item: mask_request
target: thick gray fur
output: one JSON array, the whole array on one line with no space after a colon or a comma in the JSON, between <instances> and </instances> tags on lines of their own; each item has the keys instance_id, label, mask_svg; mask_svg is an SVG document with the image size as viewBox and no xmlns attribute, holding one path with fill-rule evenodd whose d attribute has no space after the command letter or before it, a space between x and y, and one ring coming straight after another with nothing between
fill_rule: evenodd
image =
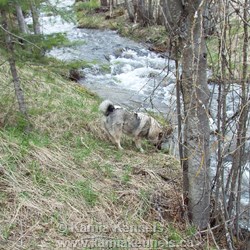
<instances>
[{"instance_id":1,"label":"thick gray fur","mask_svg":"<svg viewBox=\"0 0 250 250\"><path fill-rule=\"evenodd\" d=\"M123 149L121 145L121 138L123 133L124 133L132 137L134 140L136 146L142 153L143 151L141 144L141 140L143 137L160 149L163 137L163 128L155 119L148 115L143 113L139 113L131 112L121 107L115 105L109 100L105 100L100 104L99 109L103 115L102 123L103 121L103 126L109 137L112 142L116 145L118 149Z\"/></svg>"}]
</instances>

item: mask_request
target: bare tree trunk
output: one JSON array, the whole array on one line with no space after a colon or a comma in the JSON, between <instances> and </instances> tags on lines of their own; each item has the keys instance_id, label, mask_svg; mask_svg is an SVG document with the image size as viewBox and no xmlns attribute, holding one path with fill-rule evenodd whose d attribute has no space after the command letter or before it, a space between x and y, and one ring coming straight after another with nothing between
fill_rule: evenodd
<instances>
[{"instance_id":1,"label":"bare tree trunk","mask_svg":"<svg viewBox=\"0 0 250 250\"><path fill-rule=\"evenodd\" d=\"M169 33L171 38L173 39L175 37L182 37L183 35L181 34L180 25L181 21L186 14L183 7L182 2L181 0L163 0L162 3L162 7L164 18L164 24L166 29Z\"/></svg>"},{"instance_id":2,"label":"bare tree trunk","mask_svg":"<svg viewBox=\"0 0 250 250\"><path fill-rule=\"evenodd\" d=\"M15 4L16 11L18 24L19 24L20 31L23 33L28 33L28 28L27 26L24 18L22 9L20 5L19 4Z\"/></svg>"},{"instance_id":3,"label":"bare tree trunk","mask_svg":"<svg viewBox=\"0 0 250 250\"><path fill-rule=\"evenodd\" d=\"M148 11L148 15L149 23L155 23L155 22L157 18L158 17L154 16L154 8L156 7L155 4L157 1L152 0L148 0L148 9L147 7Z\"/></svg>"},{"instance_id":4,"label":"bare tree trunk","mask_svg":"<svg viewBox=\"0 0 250 250\"><path fill-rule=\"evenodd\" d=\"M108 7L108 0L101 0L100 3L101 1L101 6L104 7Z\"/></svg>"},{"instance_id":5,"label":"bare tree trunk","mask_svg":"<svg viewBox=\"0 0 250 250\"><path fill-rule=\"evenodd\" d=\"M226 131L226 98L227 90L229 83L227 87L223 79L227 78L226 77L226 59L224 55L226 54L226 45L225 43L227 38L228 18L228 4L226 1L225 4L221 25L222 23L222 33L219 39L219 60L221 63L219 64L221 76L220 74L220 79L218 79L219 83L218 104L217 123L217 133L218 147L217 156L218 160L215 179L216 190L215 193L215 200L216 202L215 207L215 211L219 210L218 209L217 205L219 202L219 195L221 191L225 195L224 188L224 170L223 166L224 160L224 143ZM226 202L223 196L223 202L224 210L226 207ZM228 219L227 212L228 211L224 211L226 220Z\"/></svg>"},{"instance_id":6,"label":"bare tree trunk","mask_svg":"<svg viewBox=\"0 0 250 250\"><path fill-rule=\"evenodd\" d=\"M233 212L234 207L236 207L236 232L239 239L239 221L241 193L242 174L244 162L246 138L247 125L248 117L249 105L247 99L247 71L248 67L247 63L248 53L248 40L249 42L248 33L248 22L247 24L248 16L248 8L249 0L245 0L244 9L243 20L245 20L243 25L244 31L243 56L243 61L241 91L241 100L240 115L238 123L237 138L237 142L236 149L234 153L233 163L232 167L233 171L228 207L229 216L231 217ZM237 187L237 192L235 191ZM235 201L237 201L235 205Z\"/></svg>"},{"instance_id":7,"label":"bare tree trunk","mask_svg":"<svg viewBox=\"0 0 250 250\"><path fill-rule=\"evenodd\" d=\"M127 10L130 20L134 21L137 20L144 26L147 25L151 25L156 23L159 24L163 24L162 12L162 8L163 2L167 2L163 0L125 0L125 6Z\"/></svg>"},{"instance_id":8,"label":"bare tree trunk","mask_svg":"<svg viewBox=\"0 0 250 250\"><path fill-rule=\"evenodd\" d=\"M178 131L178 137L179 155L181 164L183 167L183 147L182 130L182 123L181 106L181 91L180 87L181 81L179 71L179 63L177 59L175 60L176 72L176 91L177 113ZM175 57L176 59L176 54ZM187 186L186 184L185 186Z\"/></svg>"},{"instance_id":9,"label":"bare tree trunk","mask_svg":"<svg viewBox=\"0 0 250 250\"><path fill-rule=\"evenodd\" d=\"M17 71L16 66L15 60L14 51L11 33L9 31L7 17L6 13L4 9L1 10L2 24L5 31L5 42L7 49L9 58L8 59L12 76L13 78L15 93L18 103L19 109L26 121L28 121L28 117L27 110L23 93Z\"/></svg>"},{"instance_id":10,"label":"bare tree trunk","mask_svg":"<svg viewBox=\"0 0 250 250\"><path fill-rule=\"evenodd\" d=\"M128 13L129 19L131 22L134 22L135 18L134 8L132 2L132 0L125 0L125 5Z\"/></svg>"},{"instance_id":11,"label":"bare tree trunk","mask_svg":"<svg viewBox=\"0 0 250 250\"><path fill-rule=\"evenodd\" d=\"M187 165L188 193L186 199L192 222L197 226L201 228L206 228L209 222L210 189L209 170L210 161L209 160L209 139L210 133L208 117L208 111L209 91L207 85L207 78L206 74L207 67L206 50L202 19L202 17L204 10L204 1L191 1L193 2L186 5L188 13L187 20L187 36L183 43L183 54L182 65L183 69L182 78L182 84L185 115L184 140L185 144L184 155Z\"/></svg>"},{"instance_id":12,"label":"bare tree trunk","mask_svg":"<svg viewBox=\"0 0 250 250\"><path fill-rule=\"evenodd\" d=\"M132 0L134 13L134 23L137 23L139 12L139 0Z\"/></svg>"},{"instance_id":13,"label":"bare tree trunk","mask_svg":"<svg viewBox=\"0 0 250 250\"><path fill-rule=\"evenodd\" d=\"M110 17L114 16L113 15L113 10L115 6L115 4L114 0L109 0L110 8Z\"/></svg>"},{"instance_id":14,"label":"bare tree trunk","mask_svg":"<svg viewBox=\"0 0 250 250\"><path fill-rule=\"evenodd\" d=\"M159 3L155 6L158 6L154 8L157 8L157 16L156 23L159 25L164 25L164 21L163 8L162 10L163 6L163 2L164 2L163 0L159 0Z\"/></svg>"},{"instance_id":15,"label":"bare tree trunk","mask_svg":"<svg viewBox=\"0 0 250 250\"><path fill-rule=\"evenodd\" d=\"M137 5L138 3L137 8L137 13L138 17L137 18L138 22L142 23L144 26L145 12L145 1L143 0L137 0Z\"/></svg>"},{"instance_id":16,"label":"bare tree trunk","mask_svg":"<svg viewBox=\"0 0 250 250\"><path fill-rule=\"evenodd\" d=\"M184 103L184 112L183 157L182 161L183 165L183 189L184 201L188 208L189 216L190 220L199 228L206 228L209 222L210 190L210 184L209 173L210 169L209 140L210 132L208 114L208 110L209 92L207 84L207 53L205 43L205 35L203 27L203 16L207 2L204 0L187 1L165 0L163 3L163 11L165 19L165 26L173 40L178 41L178 48L181 52L182 56L182 79L181 84Z\"/></svg>"},{"instance_id":17,"label":"bare tree trunk","mask_svg":"<svg viewBox=\"0 0 250 250\"><path fill-rule=\"evenodd\" d=\"M33 29L35 34L41 34L41 29L39 21L39 15L37 10L37 6L36 6L34 1L32 0L30 2L30 7L32 16L33 24Z\"/></svg>"}]
</instances>

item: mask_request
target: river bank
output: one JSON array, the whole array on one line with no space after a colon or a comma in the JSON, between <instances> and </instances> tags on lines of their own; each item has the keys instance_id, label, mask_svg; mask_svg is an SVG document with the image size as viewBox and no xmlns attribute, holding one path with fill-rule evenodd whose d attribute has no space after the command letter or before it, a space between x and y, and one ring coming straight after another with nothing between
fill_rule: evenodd
<instances>
[{"instance_id":1,"label":"river bank","mask_svg":"<svg viewBox=\"0 0 250 250\"><path fill-rule=\"evenodd\" d=\"M165 56L168 50L167 42L167 34L159 32L159 26L144 27L140 27L140 25L129 22L126 13L122 12L118 9L117 12L111 20L106 16L110 16L108 10L101 12L94 8L89 10L81 9L78 13L79 27L84 28L89 28L89 24L91 28L103 29L107 28L117 30L119 34L137 41L145 45L151 50L151 47L164 45ZM211 131L217 131L216 127L218 114L218 101L220 81L214 75L218 74L218 65L221 59L218 54L218 36L211 35L207 40L208 58L208 77L210 77L208 86L211 94L210 107L210 111ZM138 82L142 82L141 86L136 90L140 92L144 91L150 80L143 81L142 75L130 74L130 71L133 72L134 61L140 61L139 56L133 52L129 54L125 47L125 52L119 55L120 58L110 58L111 68L119 69L111 72L118 80L115 84L120 84L126 88L132 88L139 86ZM175 106L175 71L174 67L168 67L169 71L165 71L167 63L162 62L161 67L164 74L162 78L163 82L159 81L155 84L160 90L159 92L164 93L162 100L153 89L148 89L144 92L151 98L150 92L157 95L155 100L167 104L159 109L165 114L170 110L172 112L170 116L174 122L175 112L174 108ZM241 95L240 83L239 72L235 73L235 78L230 82L225 76L225 81L228 85L228 90L226 98L226 115L229 121L234 118L235 111L240 107L240 98L236 97ZM234 150L233 139L236 132L236 122L234 121L227 129L226 133L228 138L224 145L226 154L224 158L224 166L227 176L232 166L232 159L231 154ZM241 198L243 206L249 205L249 161L247 161L243 167L244 171L242 179L242 194ZM217 146L211 147L211 176L215 175L218 162L217 155ZM101 88L101 95L103 91L103 86L98 78L94 77L92 82L88 86L97 90ZM150 67L144 67L143 76L147 75L149 80L153 74ZM233 48L232 56L238 57L241 53L240 48ZM217 145L218 136L211 134L211 145ZM244 221L244 227L249 228L249 221ZM137 101L142 103L144 99L140 99L136 94ZM118 98L115 100L121 100L121 94L117 93ZM156 49L157 52L161 52L161 49ZM247 140L246 145L249 145L249 139ZM246 154L247 156L249 151L247 148ZM249 138L249 132L249 128L247 132ZM117 67L118 63L122 66ZM159 42L165 39L163 43ZM107 85L110 83L104 81ZM145 105L147 108L151 105ZM112 81L112 78L107 79ZM153 39L151 36L153 33Z\"/></svg>"},{"instance_id":2,"label":"river bank","mask_svg":"<svg viewBox=\"0 0 250 250\"><path fill-rule=\"evenodd\" d=\"M126 11L121 7L114 8L112 14L111 18L109 8L101 8L98 3L92 5L88 5L78 0L75 4L75 8L77 15L78 28L85 28L98 29L102 30L105 29L116 30L120 35L141 43L145 46L150 50L159 53L166 54L169 48L169 44L167 33L165 27L161 25L154 25L142 26L138 23L132 23L129 19Z\"/></svg>"}]
</instances>

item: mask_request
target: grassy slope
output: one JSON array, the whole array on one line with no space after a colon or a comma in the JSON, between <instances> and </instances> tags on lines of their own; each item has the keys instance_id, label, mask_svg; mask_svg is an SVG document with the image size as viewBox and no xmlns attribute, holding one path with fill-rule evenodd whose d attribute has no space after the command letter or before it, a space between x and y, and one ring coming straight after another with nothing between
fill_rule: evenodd
<instances>
[{"instance_id":1,"label":"grassy slope","mask_svg":"<svg viewBox=\"0 0 250 250\"><path fill-rule=\"evenodd\" d=\"M41 246L45 249L60 249L57 240L76 239L91 236L105 236L121 239L164 239L168 237L179 242L184 236L189 234L180 220L180 208L181 170L175 159L168 155L154 152L153 148L147 147L147 154L138 153L131 145L131 139L125 139L125 148L124 152L119 152L108 142L99 125L100 116L98 110L99 99L77 84L65 80L58 74L45 67L37 67L29 65L19 68L19 72L23 86L33 127L32 133L26 136L22 131L22 122L18 114L8 67L6 63L0 66L0 226L0 249L36 249ZM150 227L157 222L165 229L152 233L116 233L111 231L103 233L95 232L83 234L80 229L64 228L62 224L70 226L77 224L81 226L100 224L111 228L118 225L137 225ZM159 220L162 216L166 220ZM163 213L159 212L163 208Z\"/></svg>"}]
</instances>

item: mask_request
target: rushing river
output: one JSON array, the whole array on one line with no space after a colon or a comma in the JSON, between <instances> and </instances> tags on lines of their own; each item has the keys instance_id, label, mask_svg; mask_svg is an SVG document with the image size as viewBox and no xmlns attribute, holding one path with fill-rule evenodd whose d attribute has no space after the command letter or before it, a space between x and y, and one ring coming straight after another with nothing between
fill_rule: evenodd
<instances>
[{"instance_id":1,"label":"rushing river","mask_svg":"<svg viewBox=\"0 0 250 250\"><path fill-rule=\"evenodd\" d=\"M86 60L92 62L92 66L82 69L85 76L80 82L82 84L104 98L110 99L116 103L134 107L139 107L148 109L153 108L166 114L170 112L174 114L172 107L174 106L175 96L172 92L174 91L174 76L173 78L174 65L173 61L160 57L156 53L151 52L141 45L130 40L119 36L115 31L106 30L104 31L88 29L80 29L74 28L68 33L68 37L71 41L82 39L86 43L73 48L56 48L51 51L49 55L65 61L70 60ZM165 100L170 100L172 97L172 102Z\"/></svg>"},{"instance_id":2,"label":"rushing river","mask_svg":"<svg viewBox=\"0 0 250 250\"><path fill-rule=\"evenodd\" d=\"M85 77L79 82L103 98L107 98L118 104L139 109L153 110L163 113L166 118L174 123L176 115L175 110L176 103L175 86L175 71L174 62L163 55L158 55L148 50L145 46L120 36L114 31L107 30L77 29L75 22L64 22L60 16L54 16L43 14L41 18L42 29L44 34L51 34L57 32L65 32L70 41L82 41L84 42L72 47L54 48L47 55L65 61L82 60L90 62L88 67L82 69ZM240 90L237 84L231 86L230 92L227 97L227 117L230 118L235 112L239 104L239 96ZM211 128L216 129L215 125L216 121L218 86L211 83L209 87L213 96L210 107L211 113ZM249 160L245 167L243 178L243 187L242 204L249 205ZM70 9L75 0L64 0L55 6L67 9ZM212 153L211 162L213 175L215 171L217 163L216 154L216 150ZM229 156L225 164L225 168L230 169L232 160ZM232 123L227 136L232 137L235 128ZM248 140L246 147L250 149L250 141ZM216 138L211 138L211 142L216 141ZM248 138L250 135L250 131L248 131ZM173 144L177 145L176 140Z\"/></svg>"},{"instance_id":3,"label":"rushing river","mask_svg":"<svg viewBox=\"0 0 250 250\"><path fill-rule=\"evenodd\" d=\"M145 46L123 37L119 36L116 31L104 30L82 29L78 29L73 21L71 22L65 21L59 16L46 15L44 12L41 16L41 23L43 34L51 34L57 32L62 32L66 33L68 39L73 42L82 41L79 45L71 47L57 48L52 49L48 54L61 60L66 61L81 60L90 62L90 67L81 69L86 77L79 82L103 98L108 98L118 104L129 106L135 108L140 108L153 109L163 113L170 121L174 116L175 111L173 110L175 99L174 90L174 62L168 59L149 51ZM67 9L75 2L72 0L60 1L60 5L55 6ZM55 0L50 2L55 4Z\"/></svg>"}]
</instances>

